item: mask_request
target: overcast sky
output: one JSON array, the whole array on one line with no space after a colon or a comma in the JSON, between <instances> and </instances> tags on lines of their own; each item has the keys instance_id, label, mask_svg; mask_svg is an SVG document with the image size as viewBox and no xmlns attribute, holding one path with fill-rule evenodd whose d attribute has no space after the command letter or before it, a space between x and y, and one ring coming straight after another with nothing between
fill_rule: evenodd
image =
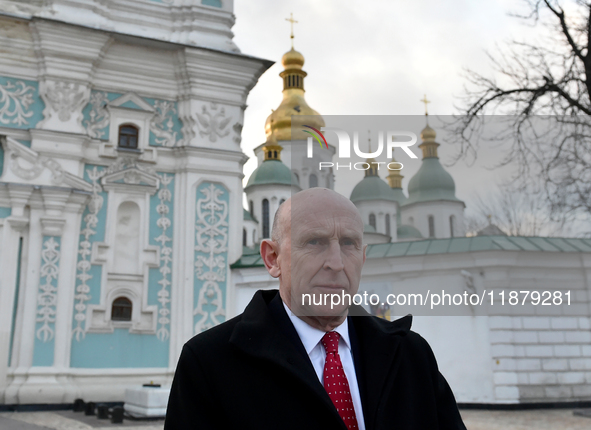
<instances>
[{"instance_id":1,"label":"overcast sky","mask_svg":"<svg viewBox=\"0 0 591 430\"><path fill-rule=\"evenodd\" d=\"M290 49L290 26L286 19L292 11L295 19L295 48L305 56L304 70L309 74L305 81L306 98L309 105L323 115L423 115L425 106L419 101L425 93L432 102L429 106L429 115L448 115L456 113L465 80L461 74L466 67L487 74L492 71L485 51L512 38L530 38L533 31L508 13L518 11L520 3L513 0L499 0L488 2L477 0L356 0L300 0L288 1L266 0L235 0L235 41L244 53L268 59L277 62L261 78L249 95L243 134L242 148L251 158L245 167L246 179L257 166L252 149L265 141L264 124L267 117L281 102L282 81L278 75L283 69L280 63L282 55ZM493 164L487 154L474 166L468 167L462 162L448 169L456 179L457 196L469 204L476 194L484 195L492 189L491 182L499 177L483 167ZM438 140L442 145L438 152L444 164L450 160L455 148ZM418 166L405 171L404 188Z\"/></svg>"}]
</instances>

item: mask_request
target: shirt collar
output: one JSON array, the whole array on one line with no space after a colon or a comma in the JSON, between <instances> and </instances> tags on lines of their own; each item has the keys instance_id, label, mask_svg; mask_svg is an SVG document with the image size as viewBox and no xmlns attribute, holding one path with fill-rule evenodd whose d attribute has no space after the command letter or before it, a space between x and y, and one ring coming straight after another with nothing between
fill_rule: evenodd
<instances>
[{"instance_id":1,"label":"shirt collar","mask_svg":"<svg viewBox=\"0 0 591 430\"><path fill-rule=\"evenodd\" d=\"M282 301L284 307L288 316L297 332L308 355L311 353L311 352L321 340L326 333L323 331L313 327L298 317L288 308L286 304ZM346 347L351 350L348 326L348 318L344 318L346 319L338 326L333 330L338 332Z\"/></svg>"}]
</instances>

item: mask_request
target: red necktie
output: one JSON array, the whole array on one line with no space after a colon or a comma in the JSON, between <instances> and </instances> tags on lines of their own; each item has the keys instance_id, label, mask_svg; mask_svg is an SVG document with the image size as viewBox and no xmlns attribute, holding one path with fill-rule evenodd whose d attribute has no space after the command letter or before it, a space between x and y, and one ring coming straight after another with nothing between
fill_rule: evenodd
<instances>
[{"instance_id":1,"label":"red necktie","mask_svg":"<svg viewBox=\"0 0 591 430\"><path fill-rule=\"evenodd\" d=\"M338 351L338 344L340 336L338 332L327 332L323 337L321 341L326 351L326 358L324 370L324 387L341 417L349 430L354 430L358 429L357 421L348 382L341 361Z\"/></svg>"}]
</instances>

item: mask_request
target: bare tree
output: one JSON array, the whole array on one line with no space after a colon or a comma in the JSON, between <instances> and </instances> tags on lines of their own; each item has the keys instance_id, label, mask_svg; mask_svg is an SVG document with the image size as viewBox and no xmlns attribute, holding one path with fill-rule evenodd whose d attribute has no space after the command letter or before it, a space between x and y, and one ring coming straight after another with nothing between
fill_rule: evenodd
<instances>
[{"instance_id":1,"label":"bare tree","mask_svg":"<svg viewBox=\"0 0 591 430\"><path fill-rule=\"evenodd\" d=\"M469 236L477 235L481 230L486 230L487 234L494 234L496 228L508 236L569 236L575 234L582 234L586 232L573 231L573 224L566 223L566 219L552 220L545 196L541 193L530 190L526 191L512 189L509 185L499 188L494 192L485 197L477 196L473 200L472 208L474 213L466 218L466 230Z\"/></svg>"},{"instance_id":2,"label":"bare tree","mask_svg":"<svg viewBox=\"0 0 591 430\"><path fill-rule=\"evenodd\" d=\"M458 158L475 157L480 144L478 138L489 114L505 115L505 131L496 135L493 140L510 142L502 164L515 163L519 168L512 185L514 189L526 190L533 185L541 185L553 219L563 219L575 213L591 213L591 2L580 0L524 0L528 13L514 16L536 27L543 26L546 40L524 41L512 41L501 46L496 54L488 54L494 69L492 78L469 70L466 72L468 82L459 108L461 113L451 127L460 142Z\"/></svg>"}]
</instances>

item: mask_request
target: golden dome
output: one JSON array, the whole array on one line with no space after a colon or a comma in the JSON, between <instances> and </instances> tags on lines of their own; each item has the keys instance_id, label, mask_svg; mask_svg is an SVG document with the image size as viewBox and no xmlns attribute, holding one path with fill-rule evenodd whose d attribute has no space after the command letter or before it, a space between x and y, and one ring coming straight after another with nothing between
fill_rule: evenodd
<instances>
[{"instance_id":1,"label":"golden dome","mask_svg":"<svg viewBox=\"0 0 591 430\"><path fill-rule=\"evenodd\" d=\"M293 48L282 56L282 63L285 69L279 74L283 79L284 84L283 89L283 100L279 106L267 119L265 125L265 132L268 139L272 134L277 141L306 140L308 135L299 129L292 137L291 131L292 123L291 116L312 116L312 118L306 119L306 124L318 129L325 126L324 120L318 112L308 106L304 96L304 79L308 74L301 69L304 63L304 56Z\"/></svg>"},{"instance_id":2,"label":"golden dome","mask_svg":"<svg viewBox=\"0 0 591 430\"><path fill-rule=\"evenodd\" d=\"M432 129L428 124L421 132L421 139L424 141L428 141L435 140L436 136L436 133L434 129Z\"/></svg>"},{"instance_id":3,"label":"golden dome","mask_svg":"<svg viewBox=\"0 0 591 430\"><path fill-rule=\"evenodd\" d=\"M438 158L437 148L440 146L439 143L435 142L436 132L428 125L421 131L421 138L423 142L418 147L421 148L423 153L423 158Z\"/></svg>"},{"instance_id":4,"label":"golden dome","mask_svg":"<svg viewBox=\"0 0 591 430\"><path fill-rule=\"evenodd\" d=\"M282 64L285 69L290 68L295 68L302 69L304 62L304 57L301 53L297 51L293 48L282 56Z\"/></svg>"}]
</instances>

